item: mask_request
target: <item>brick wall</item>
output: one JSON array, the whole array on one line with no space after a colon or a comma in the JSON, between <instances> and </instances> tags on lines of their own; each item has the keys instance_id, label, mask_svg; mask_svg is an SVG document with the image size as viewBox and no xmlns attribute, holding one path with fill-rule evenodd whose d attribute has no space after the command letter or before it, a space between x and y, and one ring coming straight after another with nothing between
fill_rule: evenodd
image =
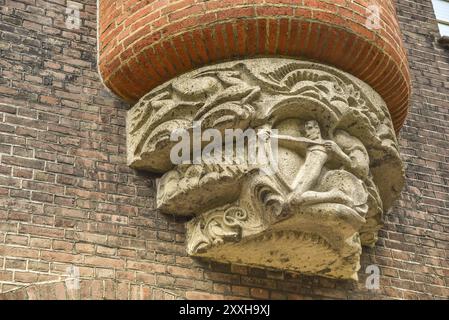
<instances>
[{"instance_id":1,"label":"brick wall","mask_svg":"<svg viewBox=\"0 0 449 320\"><path fill-rule=\"evenodd\" d=\"M438 32L430 0L396 0L400 24L408 51L412 76L413 93L409 116L400 136L402 152L407 168L407 184L395 208L385 216L386 223L376 248L364 249L359 283L193 260L185 255L183 219L158 213L154 208L154 177L133 171L126 166L124 117L128 106L111 95L101 83L96 67L96 1L80 0L82 27L78 30L67 29L65 22L66 0L0 0L0 293L0 298L162 298L166 299L191 298L282 298L299 299L322 298L449 298L449 97L449 52L438 47L436 40ZM365 287L366 267L374 263L381 269L380 290L369 290ZM66 280L70 266L79 267L80 290L74 290Z\"/></svg>"}]
</instances>

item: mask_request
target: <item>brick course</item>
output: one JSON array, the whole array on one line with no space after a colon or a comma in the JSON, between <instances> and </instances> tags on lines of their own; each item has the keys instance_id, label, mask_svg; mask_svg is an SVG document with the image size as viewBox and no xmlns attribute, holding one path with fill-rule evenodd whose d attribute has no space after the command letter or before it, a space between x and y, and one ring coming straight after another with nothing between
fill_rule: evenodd
<instances>
[{"instance_id":1,"label":"brick course","mask_svg":"<svg viewBox=\"0 0 449 320\"><path fill-rule=\"evenodd\" d=\"M430 0L397 0L395 4L410 62L413 90L409 115L400 135L402 154L406 165L407 183L400 200L385 217L385 225L375 248L364 248L359 283L195 260L186 256L184 245L184 219L162 214L155 210L155 176L134 171L126 166L125 145L125 112L129 106L112 95L101 83L96 64L96 0L80 0L82 25L79 30L67 29L65 25L66 0L0 0L0 293L0 299L25 298L189 299L238 298L303 299L326 298L334 299L413 298L449 298L449 97L449 52L436 44L438 31ZM373 263L381 269L380 290L367 290L365 268ZM69 266L78 266L81 280L79 292L69 290L65 281ZM198 47L196 61L201 61L203 53ZM248 23L248 30L256 30L257 24ZM217 48L215 55L221 55L227 49ZM233 44L244 51L243 42ZM257 51L252 43L246 49ZM292 43L286 42L279 45L289 47Z\"/></svg>"}]
</instances>

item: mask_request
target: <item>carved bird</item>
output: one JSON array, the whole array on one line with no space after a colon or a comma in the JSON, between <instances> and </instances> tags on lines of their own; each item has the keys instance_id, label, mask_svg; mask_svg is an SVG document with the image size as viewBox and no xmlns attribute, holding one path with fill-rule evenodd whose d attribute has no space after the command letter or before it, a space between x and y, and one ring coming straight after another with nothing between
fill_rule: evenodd
<instances>
[{"instance_id":1,"label":"carved bird","mask_svg":"<svg viewBox=\"0 0 449 320\"><path fill-rule=\"evenodd\" d=\"M223 83L226 88L209 97L201 108L197 113L195 117L196 119L200 119L204 114L215 106L230 101L240 101L241 104L245 104L251 101L260 94L260 87L256 86L252 86L240 79L241 73L240 71L230 70L215 70L213 71L207 71L199 74L195 77L201 77L214 75Z\"/></svg>"}]
</instances>

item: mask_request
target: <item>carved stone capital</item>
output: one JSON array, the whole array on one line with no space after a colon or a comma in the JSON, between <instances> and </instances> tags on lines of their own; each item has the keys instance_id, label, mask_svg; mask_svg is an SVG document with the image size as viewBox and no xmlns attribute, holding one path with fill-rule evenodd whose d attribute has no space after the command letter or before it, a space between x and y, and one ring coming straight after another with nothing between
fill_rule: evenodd
<instances>
[{"instance_id":1,"label":"carved stone capital","mask_svg":"<svg viewBox=\"0 0 449 320\"><path fill-rule=\"evenodd\" d=\"M154 89L140 100L127 114L128 163L132 168L162 173L157 189L157 206L162 212L193 216L187 224L187 251L190 255L205 257L221 261L288 270L337 278L356 279L362 245L373 246L377 239L377 234L382 222L382 215L399 195L404 181L402 164L390 115L384 101L370 86L349 74L325 65L297 60L274 58L264 58L229 62L201 68L176 78ZM227 145L225 137L229 129L252 130L256 133L254 140L247 139L240 149L235 145L230 146L234 155L243 150L245 155L235 162L229 162L222 153L211 162L204 158L204 153L213 139L200 135L209 129L216 129L215 147ZM183 134L188 136L188 161L174 164L172 151L178 147ZM251 162L249 152L254 141L270 164L270 170L266 170L267 163ZM199 149L201 158L195 157L195 146Z\"/></svg>"}]
</instances>

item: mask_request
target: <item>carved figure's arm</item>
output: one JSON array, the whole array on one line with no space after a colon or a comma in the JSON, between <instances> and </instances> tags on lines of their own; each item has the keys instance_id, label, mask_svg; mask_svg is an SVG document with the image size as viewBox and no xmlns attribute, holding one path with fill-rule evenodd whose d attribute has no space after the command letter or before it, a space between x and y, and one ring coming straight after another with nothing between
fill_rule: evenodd
<instances>
[{"instance_id":1,"label":"carved figure's arm","mask_svg":"<svg viewBox=\"0 0 449 320\"><path fill-rule=\"evenodd\" d=\"M338 144L331 140L325 140L324 145L328 151L329 152L339 161L343 163L341 164L348 169L352 169L353 167L353 162L349 156L345 153L344 152Z\"/></svg>"},{"instance_id":2,"label":"carved figure's arm","mask_svg":"<svg viewBox=\"0 0 449 320\"><path fill-rule=\"evenodd\" d=\"M307 138L301 137L295 137L284 135L277 135L271 134L271 137L278 139L280 141L286 141L291 142L301 147L306 148L310 145L323 145L325 144L321 141L315 141Z\"/></svg>"}]
</instances>

